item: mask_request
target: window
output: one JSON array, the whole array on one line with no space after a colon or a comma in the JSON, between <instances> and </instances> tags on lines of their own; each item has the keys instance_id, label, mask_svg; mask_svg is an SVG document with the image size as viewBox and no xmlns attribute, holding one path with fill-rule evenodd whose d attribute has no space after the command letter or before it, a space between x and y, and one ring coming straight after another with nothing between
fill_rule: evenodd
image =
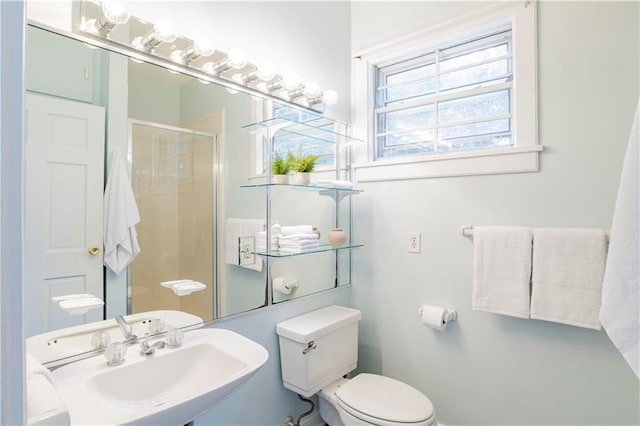
<instances>
[{"instance_id":1,"label":"window","mask_svg":"<svg viewBox=\"0 0 640 426\"><path fill-rule=\"evenodd\" d=\"M508 2L490 5L416 34L408 35L357 55L360 60L354 64L354 128L356 137L366 138L369 142L368 152L361 152L354 165L356 179L361 182L370 181L533 171L538 171L538 154L542 149L537 140L537 99L535 2L525 3Z\"/></svg>"},{"instance_id":2,"label":"window","mask_svg":"<svg viewBox=\"0 0 640 426\"><path fill-rule=\"evenodd\" d=\"M377 78L375 116L376 124L376 158L427 154L512 145L511 131L512 57L511 29L433 51L422 55L375 68Z\"/></svg>"},{"instance_id":3,"label":"window","mask_svg":"<svg viewBox=\"0 0 640 426\"><path fill-rule=\"evenodd\" d=\"M273 142L273 156L278 155L285 159L289 152L296 154L302 153L319 155L320 157L316 162L316 170L323 170L334 167L335 155L335 146L324 141L318 140L318 144L310 143L310 138L306 135L299 135L289 132L282 132L275 135ZM312 126L316 126L320 129L330 133L334 131L334 123L327 120L318 114L314 114L307 111L293 109L292 107L280 105L274 105L273 112L273 117L276 117L302 123L307 123Z\"/></svg>"}]
</instances>

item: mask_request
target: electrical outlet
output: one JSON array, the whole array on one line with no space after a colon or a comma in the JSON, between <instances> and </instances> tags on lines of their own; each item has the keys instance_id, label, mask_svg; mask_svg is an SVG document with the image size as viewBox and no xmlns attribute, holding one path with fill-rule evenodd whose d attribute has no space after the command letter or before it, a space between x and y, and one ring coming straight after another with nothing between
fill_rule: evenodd
<instances>
[{"instance_id":1,"label":"electrical outlet","mask_svg":"<svg viewBox=\"0 0 640 426\"><path fill-rule=\"evenodd\" d=\"M420 232L409 232L409 238L408 240L409 244L408 251L411 253L420 253L421 249L421 237Z\"/></svg>"}]
</instances>

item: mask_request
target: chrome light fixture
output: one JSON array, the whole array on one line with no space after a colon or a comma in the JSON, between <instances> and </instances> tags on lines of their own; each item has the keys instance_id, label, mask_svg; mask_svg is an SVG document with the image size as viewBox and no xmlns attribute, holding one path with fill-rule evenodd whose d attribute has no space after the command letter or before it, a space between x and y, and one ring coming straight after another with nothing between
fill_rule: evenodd
<instances>
[{"instance_id":1,"label":"chrome light fixture","mask_svg":"<svg viewBox=\"0 0 640 426\"><path fill-rule=\"evenodd\" d=\"M316 82L301 84L298 75L291 72L277 75L275 66L269 62L263 62L256 66L248 62L246 53L239 49L230 49L227 53L216 49L214 41L208 37L187 38L176 33L172 20L166 17L158 19L151 28L151 23L132 17L124 8L118 0L81 0L85 6L82 13L80 29L92 36L107 39L112 43L119 43L136 49L146 54L169 60L178 65L172 66L168 65L172 72L179 72L181 67L199 68L209 75L219 79L231 80L234 84L227 88L230 92L241 90L241 86L248 88L256 95L256 90L276 96L289 103L308 107L319 104L332 105L338 101L338 94L333 90L322 91ZM129 29L145 35L134 37L130 44L111 36L112 30L131 21ZM217 59L202 64L198 59L213 56ZM239 71L232 75L231 70L244 70L246 66L250 71ZM144 60L141 53L137 59L131 58L136 61ZM207 80L199 79L204 84Z\"/></svg>"},{"instance_id":2,"label":"chrome light fixture","mask_svg":"<svg viewBox=\"0 0 640 426\"><path fill-rule=\"evenodd\" d=\"M247 60L246 53L240 49L231 49L226 57L220 61L216 62L211 62L205 63L202 67L203 70L209 74L217 76L221 75L223 73L232 69L242 69L248 64Z\"/></svg>"},{"instance_id":3,"label":"chrome light fixture","mask_svg":"<svg viewBox=\"0 0 640 426\"><path fill-rule=\"evenodd\" d=\"M255 81L259 80L262 82L268 82L272 80L276 77L275 66L273 63L265 61L260 63L255 70L249 73L241 74L237 73L232 76L232 80L233 80L240 84L247 85Z\"/></svg>"},{"instance_id":4,"label":"chrome light fixture","mask_svg":"<svg viewBox=\"0 0 640 426\"><path fill-rule=\"evenodd\" d=\"M124 9L120 3L113 1L106 1L102 3L101 14L97 19L88 20L85 26L85 30L92 33L97 34L103 37L108 37L112 30L118 26L127 23L130 18L130 14Z\"/></svg>"},{"instance_id":5,"label":"chrome light fixture","mask_svg":"<svg viewBox=\"0 0 640 426\"><path fill-rule=\"evenodd\" d=\"M170 58L174 61L185 65L201 57L209 57L216 51L213 39L206 37L199 37L194 40L192 45L185 50L176 50L170 54Z\"/></svg>"},{"instance_id":6,"label":"chrome light fixture","mask_svg":"<svg viewBox=\"0 0 640 426\"><path fill-rule=\"evenodd\" d=\"M163 43L173 42L178 37L174 29L173 22L170 18L163 17L158 19L155 23L152 31L143 36L134 38L132 45L136 48L148 52L152 52L158 46Z\"/></svg>"},{"instance_id":7,"label":"chrome light fixture","mask_svg":"<svg viewBox=\"0 0 640 426\"><path fill-rule=\"evenodd\" d=\"M328 106L335 105L338 100L338 95L335 90L329 89L319 94L318 96L308 99L309 105L324 104Z\"/></svg>"}]
</instances>

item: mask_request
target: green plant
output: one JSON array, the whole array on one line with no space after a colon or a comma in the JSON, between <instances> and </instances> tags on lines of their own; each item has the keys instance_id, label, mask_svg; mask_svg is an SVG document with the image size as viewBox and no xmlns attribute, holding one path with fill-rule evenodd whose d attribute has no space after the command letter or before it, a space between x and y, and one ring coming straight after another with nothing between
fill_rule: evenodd
<instances>
[{"instance_id":1,"label":"green plant","mask_svg":"<svg viewBox=\"0 0 640 426\"><path fill-rule=\"evenodd\" d=\"M277 153L274 157L272 164L272 173L276 175L285 175L289 173L291 169L291 161L288 154L286 159L278 154Z\"/></svg>"},{"instance_id":2,"label":"green plant","mask_svg":"<svg viewBox=\"0 0 640 426\"><path fill-rule=\"evenodd\" d=\"M310 154L295 156L289 152L289 156L292 158L291 164L291 168L296 172L312 172L315 166L315 162L321 157L315 154Z\"/></svg>"}]
</instances>

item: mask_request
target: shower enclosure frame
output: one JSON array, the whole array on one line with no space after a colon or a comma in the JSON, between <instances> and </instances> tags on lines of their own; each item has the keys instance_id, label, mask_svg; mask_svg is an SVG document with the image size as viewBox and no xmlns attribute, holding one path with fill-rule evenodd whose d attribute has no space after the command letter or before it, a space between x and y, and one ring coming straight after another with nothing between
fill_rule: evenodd
<instances>
[{"instance_id":1,"label":"shower enclosure frame","mask_svg":"<svg viewBox=\"0 0 640 426\"><path fill-rule=\"evenodd\" d=\"M211 161L213 182L212 187L213 192L211 210L212 230L213 230L211 238L212 244L212 257L211 261L212 277L212 295L214 299L212 302L212 318L216 318L220 308L220 302L222 289L219 288L219 274L220 274L218 261L219 247L218 225L220 202L219 204L220 189L219 187L221 179L220 174L220 157L219 134L199 131L182 127L138 119L129 119L128 122L127 161L127 166L132 184L133 182L133 128L137 125L151 127L157 129L163 130L207 138L211 138L212 148L212 156ZM132 280L131 265L127 266L126 287L126 306L127 314L132 314Z\"/></svg>"}]
</instances>

